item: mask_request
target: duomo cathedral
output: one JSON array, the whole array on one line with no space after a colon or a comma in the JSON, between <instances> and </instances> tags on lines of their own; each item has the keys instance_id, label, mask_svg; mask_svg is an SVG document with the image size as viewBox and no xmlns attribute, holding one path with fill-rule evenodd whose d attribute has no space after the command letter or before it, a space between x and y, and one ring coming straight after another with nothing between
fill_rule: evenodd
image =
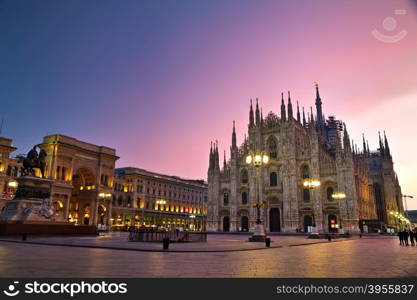
<instances>
[{"instance_id":1,"label":"duomo cathedral","mask_svg":"<svg viewBox=\"0 0 417 300\"><path fill-rule=\"evenodd\" d=\"M369 232L384 231L399 226L392 212L403 213L402 195L385 132L379 136L379 144L377 150L371 150L364 137L360 151L351 140L345 123L333 116L324 117L318 85L316 85L315 114L312 109L306 113L303 107L302 112L297 104L294 110L289 91L286 100L282 94L280 116L271 112L264 118L260 110L258 102L250 104L248 134L241 145L237 144L234 123L231 137L230 158L220 166L217 142L212 144L210 151L208 175L208 204L207 229L211 231L253 231L258 217L257 203L261 204L259 211L261 221L267 232L355 232L364 231ZM265 163L259 166L249 165L246 157L250 154L268 155Z\"/></svg>"}]
</instances>

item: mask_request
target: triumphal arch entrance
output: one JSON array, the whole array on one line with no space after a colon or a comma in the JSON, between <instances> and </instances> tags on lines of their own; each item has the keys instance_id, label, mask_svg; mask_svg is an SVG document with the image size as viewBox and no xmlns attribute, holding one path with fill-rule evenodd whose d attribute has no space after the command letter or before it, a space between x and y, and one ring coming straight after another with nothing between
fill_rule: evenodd
<instances>
[{"instance_id":1,"label":"triumphal arch entrance","mask_svg":"<svg viewBox=\"0 0 417 300\"><path fill-rule=\"evenodd\" d=\"M51 190L51 199L56 207L56 213L63 216L65 220L82 225L93 225L104 226L108 225L110 220L111 202L113 190L113 174L117 158L115 149L103 146L99 146L78 140L74 138L59 134L44 136L43 143L38 146L47 152L46 161L46 177L54 180Z\"/></svg>"}]
</instances>

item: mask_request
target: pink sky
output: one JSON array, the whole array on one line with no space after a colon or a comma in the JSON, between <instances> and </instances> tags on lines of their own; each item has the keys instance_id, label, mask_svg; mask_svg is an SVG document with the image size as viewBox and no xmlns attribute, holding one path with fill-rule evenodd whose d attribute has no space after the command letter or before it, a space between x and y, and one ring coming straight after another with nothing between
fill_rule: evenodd
<instances>
[{"instance_id":1,"label":"pink sky","mask_svg":"<svg viewBox=\"0 0 417 300\"><path fill-rule=\"evenodd\" d=\"M206 178L210 141L218 139L221 152L226 149L228 158L231 139L232 120L236 120L238 143L242 141L248 122L249 99L258 97L265 117L269 111L279 112L281 92L291 91L292 98L307 107L314 105L314 81L319 82L325 115L333 114L346 122L352 138L360 145L362 133L368 138L372 149L377 149L378 132L386 129L403 193L417 196L417 186L413 175L417 169L415 113L417 109L417 0L346 0L252 1L240 0L218 1L167 1L162 5L155 2L126 1L124 7L110 1L102 5L78 6L72 2L44 7L39 2L26 8L4 9L7 14L0 18L4 46L0 50L0 62L3 67L0 78L5 84L0 90L0 98L6 101L6 126L3 134L12 137L22 153L47 133L62 133L84 140L116 148L119 156L118 166L135 166L153 171L189 178ZM391 37L406 29L407 35L397 43L383 43L370 34L375 29ZM389 17L394 18L397 26L390 31L383 27L383 21ZM29 135L21 125L24 121L36 124ZM396 8L406 10L406 15L395 15ZM417 210L417 198L408 206ZM18 6L18 1L7 4ZM38 118L41 113L49 118Z\"/></svg>"}]
</instances>

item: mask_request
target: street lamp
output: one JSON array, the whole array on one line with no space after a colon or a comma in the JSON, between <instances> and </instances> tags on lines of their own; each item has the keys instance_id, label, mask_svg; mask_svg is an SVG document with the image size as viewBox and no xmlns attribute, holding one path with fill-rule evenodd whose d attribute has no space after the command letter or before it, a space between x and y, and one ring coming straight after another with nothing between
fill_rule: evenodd
<instances>
[{"instance_id":1,"label":"street lamp","mask_svg":"<svg viewBox=\"0 0 417 300\"><path fill-rule=\"evenodd\" d=\"M167 201L163 199L158 199L156 202L156 203L158 206L159 211L160 211L159 215L160 221L161 226L163 226L162 216L162 212L163 210L161 206L164 205L166 205Z\"/></svg>"},{"instance_id":2,"label":"street lamp","mask_svg":"<svg viewBox=\"0 0 417 300\"><path fill-rule=\"evenodd\" d=\"M262 165L267 165L269 161L269 156L264 153L261 152L257 153L249 153L246 157L246 165L250 165L255 167L256 173L255 182L257 190L257 202L252 206L257 209L257 217L255 229L253 234L249 241L258 242L264 242L266 237L264 225L263 227L260 213L260 209L264 207L264 203L260 202L259 193L259 182L260 172L259 170Z\"/></svg>"},{"instance_id":3,"label":"street lamp","mask_svg":"<svg viewBox=\"0 0 417 300\"><path fill-rule=\"evenodd\" d=\"M402 195L403 199L404 197L405 205L405 209L407 217L409 217L408 213L407 202L407 198L413 199L415 197L408 195Z\"/></svg>"},{"instance_id":4,"label":"street lamp","mask_svg":"<svg viewBox=\"0 0 417 300\"><path fill-rule=\"evenodd\" d=\"M321 182L317 180L311 179L306 179L303 181L303 185L305 188L312 189L319 187L321 184Z\"/></svg>"},{"instance_id":5,"label":"street lamp","mask_svg":"<svg viewBox=\"0 0 417 300\"><path fill-rule=\"evenodd\" d=\"M346 194L343 192L336 192L331 195L333 199L338 200L346 199L345 200L346 209L348 225L348 229L350 229L350 225L349 222L350 218L349 215L349 211L346 198ZM340 210L340 205L339 208Z\"/></svg>"},{"instance_id":6,"label":"street lamp","mask_svg":"<svg viewBox=\"0 0 417 300\"><path fill-rule=\"evenodd\" d=\"M305 189L312 190L321 186L321 182L318 180L307 178L305 178L302 183ZM314 220L313 226L315 229L317 225L318 225L316 216L317 214L313 209L313 215L312 213ZM315 207L317 212L320 208L320 203L316 203ZM310 194L309 195L310 197Z\"/></svg>"}]
</instances>

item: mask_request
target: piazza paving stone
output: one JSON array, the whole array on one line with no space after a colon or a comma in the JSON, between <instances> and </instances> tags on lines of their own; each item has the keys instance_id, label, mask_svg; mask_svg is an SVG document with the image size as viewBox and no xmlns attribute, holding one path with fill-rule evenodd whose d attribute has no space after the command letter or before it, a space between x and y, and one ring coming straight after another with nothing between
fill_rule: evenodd
<instances>
[{"instance_id":1,"label":"piazza paving stone","mask_svg":"<svg viewBox=\"0 0 417 300\"><path fill-rule=\"evenodd\" d=\"M273 236L274 243L282 243L282 247L258 250L219 252L164 252L124 251L101 248L88 248L20 243L0 241L0 277L7 277L197 277L417 277L417 247L401 247L396 237L374 237L354 238L337 242L322 242L305 245L306 237L291 237ZM243 236L223 235L213 237L213 243L246 243ZM72 238L74 243L79 240L89 240L81 238Z\"/></svg>"}]
</instances>

